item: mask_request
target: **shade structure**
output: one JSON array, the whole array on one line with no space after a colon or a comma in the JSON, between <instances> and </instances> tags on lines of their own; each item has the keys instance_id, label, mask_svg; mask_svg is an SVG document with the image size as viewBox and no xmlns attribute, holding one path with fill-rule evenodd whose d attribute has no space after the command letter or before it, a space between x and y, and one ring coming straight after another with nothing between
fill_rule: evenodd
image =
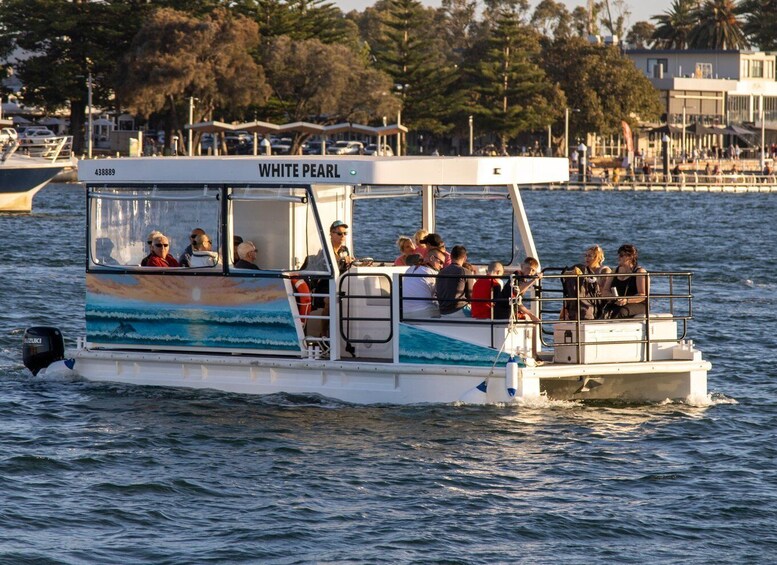
<instances>
[{"instance_id":1,"label":"shade structure","mask_svg":"<svg viewBox=\"0 0 777 565\"><path fill-rule=\"evenodd\" d=\"M263 134L279 132L281 126L269 122L259 121L253 121L251 122L247 122L235 125L234 128L237 131L245 131L251 133Z\"/></svg>"},{"instance_id":2,"label":"shade structure","mask_svg":"<svg viewBox=\"0 0 777 565\"><path fill-rule=\"evenodd\" d=\"M186 129L190 129L197 132L204 133L218 133L230 131L234 131L239 128L233 125L218 121L210 121L208 122L202 122L184 125Z\"/></svg>"}]
</instances>

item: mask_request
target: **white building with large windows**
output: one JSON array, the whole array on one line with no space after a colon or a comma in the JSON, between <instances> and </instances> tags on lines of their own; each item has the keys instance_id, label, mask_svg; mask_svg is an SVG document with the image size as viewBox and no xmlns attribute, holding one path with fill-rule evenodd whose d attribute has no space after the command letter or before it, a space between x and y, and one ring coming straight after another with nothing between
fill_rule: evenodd
<instances>
[{"instance_id":1,"label":"white building with large windows","mask_svg":"<svg viewBox=\"0 0 777 565\"><path fill-rule=\"evenodd\" d=\"M774 142L777 132L777 82L775 78L777 55L773 53L741 50L667 50L627 49L623 51L649 79L660 92L667 125L680 128L699 124L703 126L726 128L728 132L738 131L736 144L756 147L761 141L760 131L763 119L767 145ZM693 144L723 144L722 134L693 140Z\"/></svg>"}]
</instances>

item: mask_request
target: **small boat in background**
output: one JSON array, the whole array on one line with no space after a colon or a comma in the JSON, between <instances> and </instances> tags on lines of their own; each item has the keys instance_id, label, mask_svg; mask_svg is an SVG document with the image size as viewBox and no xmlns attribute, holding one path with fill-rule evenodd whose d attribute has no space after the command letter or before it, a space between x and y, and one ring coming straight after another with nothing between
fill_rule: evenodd
<instances>
[{"instance_id":1,"label":"small boat in background","mask_svg":"<svg viewBox=\"0 0 777 565\"><path fill-rule=\"evenodd\" d=\"M65 169L75 167L76 161L72 154L72 136L56 136L26 139L10 135L0 141L0 212L31 212L33 196ZM13 131L10 127L3 130Z\"/></svg>"}]
</instances>

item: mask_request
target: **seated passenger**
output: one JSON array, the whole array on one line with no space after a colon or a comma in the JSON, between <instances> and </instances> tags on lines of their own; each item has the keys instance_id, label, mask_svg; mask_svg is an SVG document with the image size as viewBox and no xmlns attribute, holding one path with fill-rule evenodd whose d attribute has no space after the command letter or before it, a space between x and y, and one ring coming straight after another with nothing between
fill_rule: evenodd
<instances>
[{"instance_id":1,"label":"seated passenger","mask_svg":"<svg viewBox=\"0 0 777 565\"><path fill-rule=\"evenodd\" d=\"M150 256L153 255L153 241L157 236L164 235L160 231L156 230L152 230L154 231L150 232L147 238L147 256L142 259L140 265L143 266L147 266L147 261Z\"/></svg>"},{"instance_id":2,"label":"seated passenger","mask_svg":"<svg viewBox=\"0 0 777 565\"><path fill-rule=\"evenodd\" d=\"M611 295L617 298L605 307L605 317L614 318L629 318L646 315L647 309L646 299L649 281L646 276L619 276L623 275L631 275L635 273L646 273L647 271L638 264L638 252L636 246L629 244L624 244L618 250L618 257L619 263L614 272L614 277L608 277L608 283L605 289L605 295Z\"/></svg>"},{"instance_id":3,"label":"seated passenger","mask_svg":"<svg viewBox=\"0 0 777 565\"><path fill-rule=\"evenodd\" d=\"M237 249L240 244L243 243L243 238L238 235L233 235L233 242L232 246L233 258L233 264L239 262L239 257Z\"/></svg>"},{"instance_id":4,"label":"seated passenger","mask_svg":"<svg viewBox=\"0 0 777 565\"><path fill-rule=\"evenodd\" d=\"M246 269L259 270L259 267L255 263L257 256L257 251L255 246L251 241L246 241L239 244L237 248L238 259L235 263L235 268Z\"/></svg>"},{"instance_id":5,"label":"seated passenger","mask_svg":"<svg viewBox=\"0 0 777 565\"><path fill-rule=\"evenodd\" d=\"M150 267L178 267L180 266L176 259L169 253L169 239L163 235L158 235L153 240L153 251L145 260L145 266Z\"/></svg>"},{"instance_id":6,"label":"seated passenger","mask_svg":"<svg viewBox=\"0 0 777 565\"><path fill-rule=\"evenodd\" d=\"M400 236L397 241L397 245L401 253L394 262L394 266L407 266L407 256L417 253L415 244L413 242L408 236Z\"/></svg>"},{"instance_id":7,"label":"seated passenger","mask_svg":"<svg viewBox=\"0 0 777 565\"><path fill-rule=\"evenodd\" d=\"M510 282L506 283L494 308L494 319L509 319L512 313L518 319L529 319L535 322L540 322L539 318L533 314L529 308L530 299L526 298L515 304L515 310L511 312L511 301L523 296L537 281L542 278L542 274L539 270L539 263L534 257L526 257L518 270L514 272Z\"/></svg>"},{"instance_id":8,"label":"seated passenger","mask_svg":"<svg viewBox=\"0 0 777 565\"><path fill-rule=\"evenodd\" d=\"M415 253L407 256L405 261L407 266L413 266L421 264L423 262L423 258L419 253Z\"/></svg>"},{"instance_id":9,"label":"seated passenger","mask_svg":"<svg viewBox=\"0 0 777 565\"><path fill-rule=\"evenodd\" d=\"M111 239L107 237L101 237L96 239L96 262L103 265L118 266L119 262L115 259L112 256L114 245Z\"/></svg>"},{"instance_id":10,"label":"seated passenger","mask_svg":"<svg viewBox=\"0 0 777 565\"><path fill-rule=\"evenodd\" d=\"M179 264L186 267L190 266L189 261L192 254L193 248L193 244L197 236L206 233L202 228L196 228L191 231L190 237L190 242L178 259Z\"/></svg>"},{"instance_id":11,"label":"seated passenger","mask_svg":"<svg viewBox=\"0 0 777 565\"><path fill-rule=\"evenodd\" d=\"M441 235L432 232L422 239L421 243L426 245L428 249L427 253L433 249L440 251L443 255L444 259L444 267L451 264L451 256L445 249L445 245Z\"/></svg>"},{"instance_id":12,"label":"seated passenger","mask_svg":"<svg viewBox=\"0 0 777 565\"><path fill-rule=\"evenodd\" d=\"M218 262L218 253L212 251L212 243L209 236L206 234L198 234L192 244L192 252L189 261L189 267L208 267L216 265Z\"/></svg>"},{"instance_id":13,"label":"seated passenger","mask_svg":"<svg viewBox=\"0 0 777 565\"><path fill-rule=\"evenodd\" d=\"M345 272L351 265L354 259L345 243L348 233L347 231L349 226L340 220L337 220L330 225L330 241L333 248L335 257L337 261L337 266L340 273Z\"/></svg>"},{"instance_id":14,"label":"seated passenger","mask_svg":"<svg viewBox=\"0 0 777 565\"><path fill-rule=\"evenodd\" d=\"M440 251L431 249L425 263L411 267L402 279L402 290L403 300L402 304L403 314L405 318L416 320L430 318L440 318L440 313L436 298L435 278L444 261L444 257Z\"/></svg>"},{"instance_id":15,"label":"seated passenger","mask_svg":"<svg viewBox=\"0 0 777 565\"><path fill-rule=\"evenodd\" d=\"M424 229L420 229L413 235L413 242L416 248L416 252L424 259L425 259L429 249L426 244L422 243L422 240L428 235L428 231Z\"/></svg>"},{"instance_id":16,"label":"seated passenger","mask_svg":"<svg viewBox=\"0 0 777 565\"><path fill-rule=\"evenodd\" d=\"M493 261L488 265L487 272L488 278L482 278L477 280L473 286L472 293L471 314L473 318L480 319L493 319L494 305L493 299L494 295L498 295L502 288L502 282L500 278L504 273L504 268L501 262Z\"/></svg>"},{"instance_id":17,"label":"seated passenger","mask_svg":"<svg viewBox=\"0 0 777 565\"><path fill-rule=\"evenodd\" d=\"M461 245L455 245L451 253L451 264L440 270L436 283L436 292L441 315L446 316L464 317L469 315L469 301L471 297L474 279L468 278L473 272L463 266L467 258L467 249Z\"/></svg>"}]
</instances>

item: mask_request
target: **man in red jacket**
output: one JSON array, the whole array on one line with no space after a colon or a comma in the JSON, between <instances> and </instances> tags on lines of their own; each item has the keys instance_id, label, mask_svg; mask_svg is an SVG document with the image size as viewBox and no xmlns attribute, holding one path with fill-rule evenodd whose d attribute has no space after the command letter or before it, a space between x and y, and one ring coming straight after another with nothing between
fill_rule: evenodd
<instances>
[{"instance_id":1,"label":"man in red jacket","mask_svg":"<svg viewBox=\"0 0 777 565\"><path fill-rule=\"evenodd\" d=\"M180 266L178 262L169 252L169 240L166 236L159 234L153 240L152 247L152 251L150 255L146 257L145 267L178 267Z\"/></svg>"}]
</instances>

